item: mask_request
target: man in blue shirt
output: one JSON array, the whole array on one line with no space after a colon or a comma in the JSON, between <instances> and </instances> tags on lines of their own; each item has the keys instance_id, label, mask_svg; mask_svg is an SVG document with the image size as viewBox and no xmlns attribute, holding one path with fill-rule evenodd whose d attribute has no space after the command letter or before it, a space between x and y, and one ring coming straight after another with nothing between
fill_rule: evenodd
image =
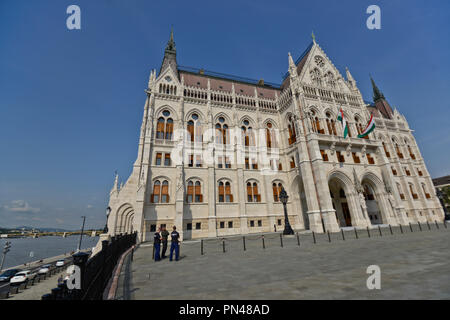
<instances>
[{"instance_id":1,"label":"man in blue shirt","mask_svg":"<svg viewBox=\"0 0 450 320\"><path fill-rule=\"evenodd\" d=\"M168 260L172 261L173 257L173 252L175 249L175 260L178 261L179 259L179 234L176 230L176 226L173 226L173 230L171 233L171 242L170 255L170 259Z\"/></svg>"}]
</instances>

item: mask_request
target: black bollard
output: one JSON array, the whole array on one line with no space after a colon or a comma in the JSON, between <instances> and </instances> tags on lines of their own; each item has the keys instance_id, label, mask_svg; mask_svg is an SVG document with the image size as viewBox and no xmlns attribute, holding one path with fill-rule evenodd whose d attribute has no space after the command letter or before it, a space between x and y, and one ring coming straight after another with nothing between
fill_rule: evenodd
<instances>
[{"instance_id":1,"label":"black bollard","mask_svg":"<svg viewBox=\"0 0 450 320\"><path fill-rule=\"evenodd\" d=\"M354 228L355 234L356 239L358 239L358 235L356 227Z\"/></svg>"},{"instance_id":2,"label":"black bollard","mask_svg":"<svg viewBox=\"0 0 450 320\"><path fill-rule=\"evenodd\" d=\"M447 228L446 220L444 218L444 222L443 223L445 228Z\"/></svg>"},{"instance_id":3,"label":"black bollard","mask_svg":"<svg viewBox=\"0 0 450 320\"><path fill-rule=\"evenodd\" d=\"M391 235L393 235L393 231L391 226L389 223L389 227Z\"/></svg>"},{"instance_id":4,"label":"black bollard","mask_svg":"<svg viewBox=\"0 0 450 320\"><path fill-rule=\"evenodd\" d=\"M262 241L263 249L265 249L265 242L264 235L262 235Z\"/></svg>"},{"instance_id":5,"label":"black bollard","mask_svg":"<svg viewBox=\"0 0 450 320\"><path fill-rule=\"evenodd\" d=\"M282 235L280 232L280 244L282 248L283 246L283 242Z\"/></svg>"},{"instance_id":6,"label":"black bollard","mask_svg":"<svg viewBox=\"0 0 450 320\"><path fill-rule=\"evenodd\" d=\"M382 237L382 232L380 227L378 224L379 234L380 232L380 237Z\"/></svg>"},{"instance_id":7,"label":"black bollard","mask_svg":"<svg viewBox=\"0 0 450 320\"><path fill-rule=\"evenodd\" d=\"M438 230L439 228L437 221L435 219L435 223Z\"/></svg>"},{"instance_id":8,"label":"black bollard","mask_svg":"<svg viewBox=\"0 0 450 320\"><path fill-rule=\"evenodd\" d=\"M243 248L245 252L246 250L246 245L245 236L243 236Z\"/></svg>"},{"instance_id":9,"label":"black bollard","mask_svg":"<svg viewBox=\"0 0 450 320\"><path fill-rule=\"evenodd\" d=\"M313 231L312 230L313 240L314 244L316 244L315 232Z\"/></svg>"},{"instance_id":10,"label":"black bollard","mask_svg":"<svg viewBox=\"0 0 450 320\"><path fill-rule=\"evenodd\" d=\"M345 237L343 229L341 229L342 239L344 241L345 241Z\"/></svg>"},{"instance_id":11,"label":"black bollard","mask_svg":"<svg viewBox=\"0 0 450 320\"><path fill-rule=\"evenodd\" d=\"M422 228L420 222L418 222L419 230L422 231Z\"/></svg>"},{"instance_id":12,"label":"black bollard","mask_svg":"<svg viewBox=\"0 0 450 320\"><path fill-rule=\"evenodd\" d=\"M401 223L400 225L400 230L403 235L403 229Z\"/></svg>"},{"instance_id":13,"label":"black bollard","mask_svg":"<svg viewBox=\"0 0 450 320\"><path fill-rule=\"evenodd\" d=\"M327 232L329 242L331 242L331 239L330 234L328 229Z\"/></svg>"},{"instance_id":14,"label":"black bollard","mask_svg":"<svg viewBox=\"0 0 450 320\"><path fill-rule=\"evenodd\" d=\"M155 247L153 244L152 258L152 260L155 260Z\"/></svg>"},{"instance_id":15,"label":"black bollard","mask_svg":"<svg viewBox=\"0 0 450 320\"><path fill-rule=\"evenodd\" d=\"M370 237L370 231L368 225L367 227L367 231L369 239Z\"/></svg>"},{"instance_id":16,"label":"black bollard","mask_svg":"<svg viewBox=\"0 0 450 320\"><path fill-rule=\"evenodd\" d=\"M203 239L201 239L201 255L204 255L204 248Z\"/></svg>"},{"instance_id":17,"label":"black bollard","mask_svg":"<svg viewBox=\"0 0 450 320\"><path fill-rule=\"evenodd\" d=\"M429 222L427 220L427 225L429 230L431 230L431 228Z\"/></svg>"},{"instance_id":18,"label":"black bollard","mask_svg":"<svg viewBox=\"0 0 450 320\"><path fill-rule=\"evenodd\" d=\"M410 222L409 223L409 224L411 232L413 232L412 226Z\"/></svg>"},{"instance_id":19,"label":"black bollard","mask_svg":"<svg viewBox=\"0 0 450 320\"><path fill-rule=\"evenodd\" d=\"M222 242L223 249L223 253L225 253L225 239L223 239Z\"/></svg>"},{"instance_id":20,"label":"black bollard","mask_svg":"<svg viewBox=\"0 0 450 320\"><path fill-rule=\"evenodd\" d=\"M299 247L300 245L300 240L298 232L296 233L297 237L297 241Z\"/></svg>"}]
</instances>

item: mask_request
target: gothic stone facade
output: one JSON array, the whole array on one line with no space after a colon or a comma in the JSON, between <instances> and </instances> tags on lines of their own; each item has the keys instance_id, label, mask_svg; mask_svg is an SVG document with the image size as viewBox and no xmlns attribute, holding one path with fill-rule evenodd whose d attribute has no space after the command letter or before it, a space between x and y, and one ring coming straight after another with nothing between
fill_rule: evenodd
<instances>
[{"instance_id":1,"label":"gothic stone facade","mask_svg":"<svg viewBox=\"0 0 450 320\"><path fill-rule=\"evenodd\" d=\"M125 183L119 186L118 176L110 193L108 226L110 235L138 231L139 241L150 241L156 227L165 224L169 230L175 224L184 239L264 232L282 230L284 223L283 207L278 198L282 186L290 196L287 205L289 220L294 229L335 232L346 226L365 227L378 224L404 225L410 222L443 220L443 210L433 190L433 184L407 120L397 110L393 110L373 81L374 103L366 104L348 68L344 78L314 39L311 44L295 63L289 53L289 68L281 86L181 67L177 65L175 44L171 33L159 74L152 70L148 84L137 157L131 175ZM366 139L357 137L369 120L372 113L377 127ZM344 139L341 122L336 121L340 108L348 122L351 136Z\"/></svg>"}]
</instances>

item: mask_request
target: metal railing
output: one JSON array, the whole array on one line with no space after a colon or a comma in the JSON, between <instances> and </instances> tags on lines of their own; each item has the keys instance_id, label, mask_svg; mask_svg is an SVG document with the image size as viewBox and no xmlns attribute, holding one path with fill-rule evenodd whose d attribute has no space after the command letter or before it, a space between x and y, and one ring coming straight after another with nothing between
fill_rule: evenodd
<instances>
[{"instance_id":1,"label":"metal railing","mask_svg":"<svg viewBox=\"0 0 450 320\"><path fill-rule=\"evenodd\" d=\"M80 276L80 285L78 289L69 289L66 282L60 284L49 293L42 296L42 300L102 300L104 292L113 273L113 271L119 259L124 252L131 247L136 244L136 239L137 233L114 236L109 243L107 240L102 241L102 250L95 255L89 258L89 254L82 252L75 253L73 256L73 264L79 268Z\"/></svg>"}]
</instances>

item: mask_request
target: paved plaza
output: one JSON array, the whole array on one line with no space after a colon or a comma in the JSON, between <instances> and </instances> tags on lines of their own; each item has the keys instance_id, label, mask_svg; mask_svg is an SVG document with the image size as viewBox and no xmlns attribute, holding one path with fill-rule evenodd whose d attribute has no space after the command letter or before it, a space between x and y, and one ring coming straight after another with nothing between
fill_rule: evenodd
<instances>
[{"instance_id":1,"label":"paved plaza","mask_svg":"<svg viewBox=\"0 0 450 320\"><path fill-rule=\"evenodd\" d=\"M156 263L152 259L152 245L143 243L135 252L131 262L131 256L127 257L120 276L116 299L336 299L450 299L450 229L440 224L438 229L434 223L429 227L414 225L411 233L411 227L393 228L392 233L388 227L381 228L382 236L379 229L370 229L370 239L367 230L358 230L358 239L352 229L344 232L345 242L342 238L342 233L331 234L329 241L327 234L316 235L316 244L311 233L300 234L300 247L296 236L284 237L282 248L279 234L265 234L264 250L261 235L247 236L245 242L247 251L243 251L243 237L225 239L225 254L222 239L207 240L203 242L203 256L200 241L186 242L182 244L180 261L169 262L168 258ZM381 290L368 290L366 284L369 275L366 271L369 265L378 265L381 269Z\"/></svg>"}]
</instances>

